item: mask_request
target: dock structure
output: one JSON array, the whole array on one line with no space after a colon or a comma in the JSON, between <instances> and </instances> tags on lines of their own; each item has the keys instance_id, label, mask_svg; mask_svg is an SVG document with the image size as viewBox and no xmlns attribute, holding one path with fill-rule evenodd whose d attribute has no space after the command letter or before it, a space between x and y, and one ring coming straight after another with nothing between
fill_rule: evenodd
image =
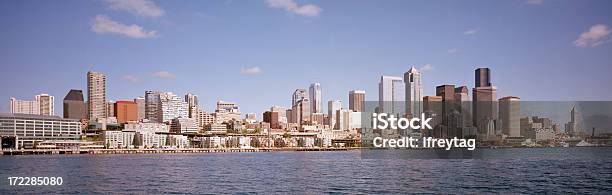
<instances>
[{"instance_id":1,"label":"dock structure","mask_svg":"<svg viewBox=\"0 0 612 195\"><path fill-rule=\"evenodd\" d=\"M10 150L2 150L1 155L42 155L65 154L166 154L189 153L221 153L244 152L264 152L287 151L346 151L360 148L309 148L297 147L295 148L188 148L166 149L32 149Z\"/></svg>"}]
</instances>

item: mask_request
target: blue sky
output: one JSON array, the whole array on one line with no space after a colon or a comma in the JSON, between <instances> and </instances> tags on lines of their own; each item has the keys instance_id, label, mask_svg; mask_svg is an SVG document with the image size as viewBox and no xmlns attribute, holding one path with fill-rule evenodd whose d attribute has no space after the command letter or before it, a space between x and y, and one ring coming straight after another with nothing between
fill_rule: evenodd
<instances>
[{"instance_id":1,"label":"blue sky","mask_svg":"<svg viewBox=\"0 0 612 195\"><path fill-rule=\"evenodd\" d=\"M524 100L612 100L612 41L610 32L612 27L612 0L583 0L425 1L375 1L353 0L313 1L292 0L214 1L27 1L21 1L0 1L0 99L5 100L0 106L0 111L8 113L8 98L32 99L38 93L48 93L56 97L56 114L61 115L61 100L71 88L86 90L86 71L91 70L107 73L108 77L108 99L117 101L142 96L145 90L166 90L182 95L188 91L199 95L205 111L212 111L217 100L236 101L243 113L252 112L261 113L273 105L289 106L291 94L296 88L307 88L311 82L321 82L324 101L341 98L348 107L348 90L365 88L367 100L377 100L377 83L381 75L401 75L412 66L423 68L424 95L434 95L436 84L474 85L473 70L478 67L489 67L492 71L492 81L498 88L498 97L510 95L519 96Z\"/></svg>"}]
</instances>

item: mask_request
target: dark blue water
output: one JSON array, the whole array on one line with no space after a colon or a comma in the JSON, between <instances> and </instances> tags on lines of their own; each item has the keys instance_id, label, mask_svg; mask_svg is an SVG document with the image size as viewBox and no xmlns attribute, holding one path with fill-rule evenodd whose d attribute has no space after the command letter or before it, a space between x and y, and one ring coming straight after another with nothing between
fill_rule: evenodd
<instances>
[{"instance_id":1,"label":"dark blue water","mask_svg":"<svg viewBox=\"0 0 612 195\"><path fill-rule=\"evenodd\" d=\"M300 194L337 193L493 193L587 193L612 194L612 148L541 148L539 149L501 149L515 154L512 158L484 160L480 159L464 160L432 159L425 160L411 159L363 159L359 150L344 152L293 152L247 153L111 155L55 155L33 156L0 156L0 194L15 193L176 193L296 193ZM9 186L7 176L45 176L62 177L64 181L62 186ZM394 156L397 151L389 150L380 150L381 155ZM585 153L597 155L579 155Z\"/></svg>"}]
</instances>

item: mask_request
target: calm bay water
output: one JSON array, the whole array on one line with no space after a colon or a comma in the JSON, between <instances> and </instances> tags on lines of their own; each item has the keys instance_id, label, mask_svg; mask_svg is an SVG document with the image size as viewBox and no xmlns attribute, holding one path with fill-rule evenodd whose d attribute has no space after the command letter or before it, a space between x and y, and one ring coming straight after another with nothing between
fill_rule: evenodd
<instances>
[{"instance_id":1,"label":"calm bay water","mask_svg":"<svg viewBox=\"0 0 612 195\"><path fill-rule=\"evenodd\" d=\"M498 149L515 154L512 158L502 159L429 159L425 160L388 158L382 159L363 159L360 151L336 152L293 152L247 153L182 154L105 155L53 155L31 156L0 156L0 194L15 193L166 193L297 193L301 194L336 193L485 193L593 193L612 194L612 148L538 148L534 149ZM64 181L62 186L9 186L7 176L39 176L62 177ZM381 155L391 157L396 155L397 151L389 150L380 150Z\"/></svg>"}]
</instances>

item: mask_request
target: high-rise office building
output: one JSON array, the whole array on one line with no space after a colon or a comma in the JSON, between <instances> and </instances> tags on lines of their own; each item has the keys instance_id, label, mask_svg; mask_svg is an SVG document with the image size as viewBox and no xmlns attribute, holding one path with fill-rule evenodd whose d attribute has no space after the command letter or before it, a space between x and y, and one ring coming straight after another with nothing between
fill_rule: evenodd
<instances>
[{"instance_id":1,"label":"high-rise office building","mask_svg":"<svg viewBox=\"0 0 612 195\"><path fill-rule=\"evenodd\" d=\"M492 86L490 78L490 69L488 68L479 68L475 70L475 87L488 87Z\"/></svg>"},{"instance_id":2,"label":"high-rise office building","mask_svg":"<svg viewBox=\"0 0 612 195\"><path fill-rule=\"evenodd\" d=\"M145 113L146 107L145 98L146 97L140 96L136 98L135 97L134 101L137 105L138 111L138 121L140 121L145 118Z\"/></svg>"},{"instance_id":3,"label":"high-rise office building","mask_svg":"<svg viewBox=\"0 0 612 195\"><path fill-rule=\"evenodd\" d=\"M422 96L423 92L421 80L421 74L415 67L411 67L408 71L404 73L405 93L406 114L413 116L419 116L423 112L422 103Z\"/></svg>"},{"instance_id":4,"label":"high-rise office building","mask_svg":"<svg viewBox=\"0 0 612 195\"><path fill-rule=\"evenodd\" d=\"M404 104L405 98L405 85L401 77L387 76L381 76L379 84L379 111L391 114L396 114L405 112Z\"/></svg>"},{"instance_id":5,"label":"high-rise office building","mask_svg":"<svg viewBox=\"0 0 612 195\"><path fill-rule=\"evenodd\" d=\"M296 104L300 99L308 98L307 94L305 89L296 89L292 95L292 102L291 106L297 105Z\"/></svg>"},{"instance_id":6,"label":"high-rise office building","mask_svg":"<svg viewBox=\"0 0 612 195\"><path fill-rule=\"evenodd\" d=\"M295 105L292 108L292 118L294 118L295 122L299 124L308 124L310 121L310 100L307 98L301 98L303 99L297 101Z\"/></svg>"},{"instance_id":7,"label":"high-rise office building","mask_svg":"<svg viewBox=\"0 0 612 195\"><path fill-rule=\"evenodd\" d=\"M499 121L500 119L502 133L511 137L520 137L520 130L521 132L520 123L520 97L508 96L499 99Z\"/></svg>"},{"instance_id":8,"label":"high-rise office building","mask_svg":"<svg viewBox=\"0 0 612 195\"><path fill-rule=\"evenodd\" d=\"M87 97L89 120L93 121L98 118L106 118L107 116L106 81L106 76L101 73L90 71L87 74L88 97Z\"/></svg>"},{"instance_id":9,"label":"high-rise office building","mask_svg":"<svg viewBox=\"0 0 612 195\"><path fill-rule=\"evenodd\" d=\"M107 117L116 117L115 110L115 103L114 101L110 101L106 103L107 107Z\"/></svg>"},{"instance_id":10,"label":"high-rise office building","mask_svg":"<svg viewBox=\"0 0 612 195\"><path fill-rule=\"evenodd\" d=\"M163 92L157 91L145 91L145 118L151 121L156 122L162 122L162 116L161 107L160 94Z\"/></svg>"},{"instance_id":11,"label":"high-rise office building","mask_svg":"<svg viewBox=\"0 0 612 195\"><path fill-rule=\"evenodd\" d=\"M487 68L479 68L475 70L475 86L472 97L473 99L472 103L473 121L474 126L478 128L478 134L487 134L491 132L491 129L497 129L491 125L495 126L497 118L497 112L498 106L496 105L497 101L496 94L497 89L491 84L490 79L490 70Z\"/></svg>"},{"instance_id":12,"label":"high-rise office building","mask_svg":"<svg viewBox=\"0 0 612 195\"><path fill-rule=\"evenodd\" d=\"M275 111L265 111L263 115L263 121L270 124L270 128L275 129L280 129L279 120L279 113Z\"/></svg>"},{"instance_id":13,"label":"high-rise office building","mask_svg":"<svg viewBox=\"0 0 612 195\"><path fill-rule=\"evenodd\" d=\"M85 119L88 117L87 114L87 105L84 101L83 93L82 90L72 89L71 89L64 98L63 101L63 116L64 118L73 119Z\"/></svg>"},{"instance_id":14,"label":"high-rise office building","mask_svg":"<svg viewBox=\"0 0 612 195\"><path fill-rule=\"evenodd\" d=\"M565 130L567 134L571 136L575 136L583 131L580 128L578 121L578 114L575 108L575 106L574 105L570 111L570 120L569 122L565 124Z\"/></svg>"},{"instance_id":15,"label":"high-rise office building","mask_svg":"<svg viewBox=\"0 0 612 195\"><path fill-rule=\"evenodd\" d=\"M114 103L114 112L116 117L119 124L123 124L129 122L133 122L138 121L138 106L136 102L132 101L118 101Z\"/></svg>"},{"instance_id":16,"label":"high-rise office building","mask_svg":"<svg viewBox=\"0 0 612 195\"><path fill-rule=\"evenodd\" d=\"M319 83L312 83L309 88L309 92L310 106L311 106L310 111L312 113L321 113L322 111L321 102L322 104L322 95L321 84Z\"/></svg>"},{"instance_id":17,"label":"high-rise office building","mask_svg":"<svg viewBox=\"0 0 612 195\"><path fill-rule=\"evenodd\" d=\"M47 116L55 115L54 110L54 96L51 96L47 94L42 94L34 96L36 101L37 101L40 108L40 110L39 114L42 115L49 115Z\"/></svg>"},{"instance_id":18,"label":"high-rise office building","mask_svg":"<svg viewBox=\"0 0 612 195\"><path fill-rule=\"evenodd\" d=\"M328 101L328 112L329 124L330 128L335 128L336 124L336 114L338 110L342 109L342 101L340 100L332 100Z\"/></svg>"},{"instance_id":19,"label":"high-rise office building","mask_svg":"<svg viewBox=\"0 0 612 195\"><path fill-rule=\"evenodd\" d=\"M10 98L10 111L11 113L20 114L30 114L39 115L40 113L40 109L39 102L37 101L19 100L15 98Z\"/></svg>"},{"instance_id":20,"label":"high-rise office building","mask_svg":"<svg viewBox=\"0 0 612 195\"><path fill-rule=\"evenodd\" d=\"M349 91L349 109L354 111L357 112L363 112L365 108L365 91L363 90L351 90L353 91Z\"/></svg>"},{"instance_id":21,"label":"high-rise office building","mask_svg":"<svg viewBox=\"0 0 612 195\"><path fill-rule=\"evenodd\" d=\"M283 107L279 106L272 106L270 109L270 111L279 113L278 114L278 118L279 123L285 124L288 123L287 114L286 116L287 109Z\"/></svg>"},{"instance_id":22,"label":"high-rise office building","mask_svg":"<svg viewBox=\"0 0 612 195\"><path fill-rule=\"evenodd\" d=\"M198 109L196 108L200 105L199 104L198 96L191 93L187 93L185 96L185 102L187 102L189 111L189 116L190 118L195 117L197 113L196 113L194 109Z\"/></svg>"},{"instance_id":23,"label":"high-rise office building","mask_svg":"<svg viewBox=\"0 0 612 195\"><path fill-rule=\"evenodd\" d=\"M182 98L170 92L146 91L145 94L145 114L148 119L155 122L161 122L170 123L173 119L181 117L188 118L188 108L187 103L182 100Z\"/></svg>"}]
</instances>

